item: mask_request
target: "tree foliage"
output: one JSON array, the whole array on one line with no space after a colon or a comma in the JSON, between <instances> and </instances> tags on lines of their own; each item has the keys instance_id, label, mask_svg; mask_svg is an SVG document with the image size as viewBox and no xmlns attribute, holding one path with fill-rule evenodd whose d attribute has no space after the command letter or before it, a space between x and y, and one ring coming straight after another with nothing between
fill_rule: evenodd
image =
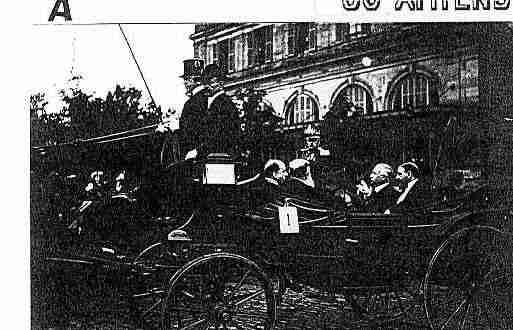
<instances>
[{"instance_id":1,"label":"tree foliage","mask_svg":"<svg viewBox=\"0 0 513 330\"><path fill-rule=\"evenodd\" d=\"M109 91L104 98L96 97L77 88L66 90L61 90L60 94L65 106L57 113L47 113L46 108L47 102L44 93L38 93L30 96L31 140L32 145L48 145L73 141L77 139L89 138L128 130L160 122L162 113L161 108L151 104L143 105L141 101L142 91L132 87L128 88L117 85L113 91Z\"/></svg>"}]
</instances>

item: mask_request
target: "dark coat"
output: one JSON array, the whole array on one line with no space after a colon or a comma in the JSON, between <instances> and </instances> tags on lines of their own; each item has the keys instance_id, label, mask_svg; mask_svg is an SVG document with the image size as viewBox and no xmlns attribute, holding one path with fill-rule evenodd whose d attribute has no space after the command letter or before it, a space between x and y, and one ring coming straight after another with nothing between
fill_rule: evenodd
<instances>
[{"instance_id":1,"label":"dark coat","mask_svg":"<svg viewBox=\"0 0 513 330\"><path fill-rule=\"evenodd\" d=\"M402 202L398 204L394 204L390 209L390 213L412 213L421 212L428 204L432 200L432 196L431 191L428 186L419 180L417 183L415 183Z\"/></svg>"},{"instance_id":2,"label":"dark coat","mask_svg":"<svg viewBox=\"0 0 513 330\"><path fill-rule=\"evenodd\" d=\"M184 157L188 151L195 149L200 149L205 144L207 135L206 134L206 119L208 99L205 89L193 95L185 102L182 112L179 123L182 136L181 148Z\"/></svg>"},{"instance_id":3,"label":"dark coat","mask_svg":"<svg viewBox=\"0 0 513 330\"><path fill-rule=\"evenodd\" d=\"M241 130L240 121L237 108L230 98L224 93L215 98L207 111L207 129L207 133L204 153L224 153L233 154L235 153L241 137Z\"/></svg>"},{"instance_id":4,"label":"dark coat","mask_svg":"<svg viewBox=\"0 0 513 330\"><path fill-rule=\"evenodd\" d=\"M266 205L267 203L276 202L283 200L283 193L281 185L275 184L268 182L261 173L256 179L239 187L241 195L244 201L247 202L250 208L260 208Z\"/></svg>"},{"instance_id":5,"label":"dark coat","mask_svg":"<svg viewBox=\"0 0 513 330\"><path fill-rule=\"evenodd\" d=\"M313 198L317 199L316 192L314 188L305 184L302 182L294 178L289 178L285 184L284 189L286 193L291 195L296 196L307 201Z\"/></svg>"},{"instance_id":6,"label":"dark coat","mask_svg":"<svg viewBox=\"0 0 513 330\"><path fill-rule=\"evenodd\" d=\"M296 197L304 200L310 202L317 202L323 204L333 204L336 200L335 196L324 190L318 187L312 187L294 178L290 178L285 184L283 190L284 192L292 197Z\"/></svg>"},{"instance_id":7,"label":"dark coat","mask_svg":"<svg viewBox=\"0 0 513 330\"><path fill-rule=\"evenodd\" d=\"M369 212L377 213L381 213L395 205L396 201L400 194L401 193L397 191L391 186L393 185L389 185L384 188L378 192L373 192L369 200L366 201L365 210Z\"/></svg>"}]
</instances>

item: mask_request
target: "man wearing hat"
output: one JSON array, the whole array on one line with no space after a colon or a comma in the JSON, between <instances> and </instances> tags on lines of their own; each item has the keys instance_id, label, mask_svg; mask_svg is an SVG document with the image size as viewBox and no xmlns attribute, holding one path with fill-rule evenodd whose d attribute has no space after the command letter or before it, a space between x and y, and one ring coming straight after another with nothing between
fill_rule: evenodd
<instances>
[{"instance_id":1,"label":"man wearing hat","mask_svg":"<svg viewBox=\"0 0 513 330\"><path fill-rule=\"evenodd\" d=\"M208 64L203 71L202 80L209 88L209 95L207 105L207 114L206 119L207 137L204 150L205 154L212 153L226 153L234 155L236 153L241 135L241 126L238 111L235 105L229 96L225 93L223 85L224 75L216 64Z\"/></svg>"},{"instance_id":2,"label":"man wearing hat","mask_svg":"<svg viewBox=\"0 0 513 330\"><path fill-rule=\"evenodd\" d=\"M188 59L183 61L184 65L184 74L179 77L184 78L184 83L186 91L186 95L189 97L193 95L193 91L197 86L201 85L201 77L204 66L204 61L201 59L196 58L192 59Z\"/></svg>"},{"instance_id":3,"label":"man wearing hat","mask_svg":"<svg viewBox=\"0 0 513 330\"><path fill-rule=\"evenodd\" d=\"M184 75L182 75L187 94L190 98L184 104L179 123L179 126L182 133L182 149L186 158L193 158L197 155L197 151L204 142L204 132L205 130L208 94L207 86L203 84L201 78L203 67L203 60L199 59L184 60Z\"/></svg>"}]
</instances>

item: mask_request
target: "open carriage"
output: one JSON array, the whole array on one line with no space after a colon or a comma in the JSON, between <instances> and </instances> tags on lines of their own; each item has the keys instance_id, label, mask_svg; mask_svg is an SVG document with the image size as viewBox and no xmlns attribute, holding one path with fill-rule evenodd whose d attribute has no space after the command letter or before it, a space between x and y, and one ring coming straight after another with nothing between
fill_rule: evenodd
<instances>
[{"instance_id":1,"label":"open carriage","mask_svg":"<svg viewBox=\"0 0 513 330\"><path fill-rule=\"evenodd\" d=\"M177 198L186 198L194 203L163 230L160 237L147 238L148 246L138 252L98 243L71 238L64 249L56 249L46 260L54 266L69 264L95 268L111 274L122 287L120 293L130 304L133 316L137 316L142 324L170 329L218 328L237 329L255 328L272 329L276 321L276 306L287 288L296 289L303 284L317 288L324 292L343 294L357 317L374 324L400 317L408 312L409 305L419 295L423 300L429 325L434 329L468 328L507 329L511 323L512 294L513 242L508 227L512 219L511 207L490 204L489 200L498 198L485 189L475 191L472 195L449 208L432 205L412 213L387 215L351 212L335 205L307 200L286 193L269 199L257 183L236 184L233 174L226 176L234 165L224 161L213 164L189 163L194 168L199 168L199 177L192 176L182 182L186 187ZM137 231L125 232L124 238L143 235L139 227ZM184 171L175 167L169 171ZM124 200L129 208L130 200Z\"/></svg>"},{"instance_id":2,"label":"open carriage","mask_svg":"<svg viewBox=\"0 0 513 330\"><path fill-rule=\"evenodd\" d=\"M433 203L420 210L392 215L354 212L334 202L316 201L284 192L269 197L258 181L237 182L234 163L224 157L200 162L179 162L162 168L124 198L110 196L93 218L109 220L108 225L101 221L99 229L90 229L84 224L85 234L59 232L53 245L43 255L46 265L53 270L79 272L83 269L94 269L93 275L110 278L118 293L130 305L130 313L141 326L168 329L272 329L276 323L278 306L286 289L299 290L303 284L330 294L341 294L351 307L352 318L371 324L378 324L407 315L412 304L422 299L428 326L433 329L508 329L513 322L513 244L511 223L513 215L509 191L498 192L485 186L474 190L454 203ZM165 209L165 216L148 218L148 210ZM108 234L100 238L85 235L98 230Z\"/></svg>"}]
</instances>

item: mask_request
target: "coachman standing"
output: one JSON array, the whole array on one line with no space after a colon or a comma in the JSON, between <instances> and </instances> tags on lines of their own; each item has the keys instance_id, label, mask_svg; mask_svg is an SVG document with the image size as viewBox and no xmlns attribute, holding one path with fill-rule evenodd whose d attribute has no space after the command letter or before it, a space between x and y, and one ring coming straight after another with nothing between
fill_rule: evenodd
<instances>
[{"instance_id":1,"label":"coachman standing","mask_svg":"<svg viewBox=\"0 0 513 330\"><path fill-rule=\"evenodd\" d=\"M241 135L241 127L238 110L232 100L225 92L223 84L225 78L219 67L214 64L210 64L205 67L203 74L203 82L209 86L209 92L206 129L207 138L204 153L206 156L210 153L225 153L237 156Z\"/></svg>"},{"instance_id":2,"label":"coachman standing","mask_svg":"<svg viewBox=\"0 0 513 330\"><path fill-rule=\"evenodd\" d=\"M196 154L201 145L205 143L204 129L206 118L208 95L208 89L206 85L202 83L203 60L199 59L184 60L184 73L183 77L187 95L190 97L184 104L179 123L180 130L182 135L181 142L181 149L185 152L184 155L189 155L188 158L195 158L191 156Z\"/></svg>"},{"instance_id":3,"label":"coachman standing","mask_svg":"<svg viewBox=\"0 0 513 330\"><path fill-rule=\"evenodd\" d=\"M183 148L185 152L185 159L200 159L204 158L211 153L227 153L235 156L241 135L241 130L239 117L237 108L230 98L225 92L223 86L224 76L218 66L214 64L208 64L202 72L200 79L195 76L196 85L191 91L191 95L184 105L180 121L180 127L183 136L182 140ZM196 76L197 71L191 68L187 61L185 61L185 70L184 79L190 71Z\"/></svg>"}]
</instances>

